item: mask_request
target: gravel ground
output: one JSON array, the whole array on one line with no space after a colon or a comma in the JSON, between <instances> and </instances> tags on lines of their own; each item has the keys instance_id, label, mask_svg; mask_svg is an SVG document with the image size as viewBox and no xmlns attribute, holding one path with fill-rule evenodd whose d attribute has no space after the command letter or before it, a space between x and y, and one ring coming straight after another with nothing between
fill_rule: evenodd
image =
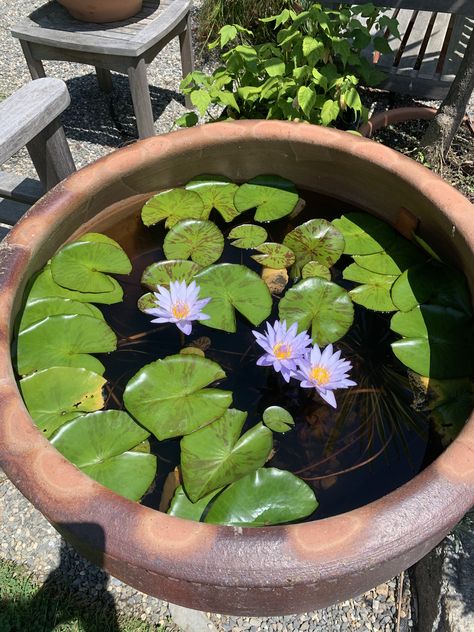
<instances>
[{"instance_id":1,"label":"gravel ground","mask_svg":"<svg viewBox=\"0 0 474 632\"><path fill-rule=\"evenodd\" d=\"M164 623L170 632L181 630L198 631L209 630L230 632L270 630L279 631L294 630L322 632L361 631L403 632L412 628L409 578L396 578L355 599L327 609L301 615L266 618L239 618L186 611L138 592L85 561L63 542L58 534L2 474L0 469L0 519L2 526L0 541L0 558L25 565L41 582L49 577L76 588L87 600L107 603L122 613L141 619L153 626ZM132 105L125 76L114 74L114 93L106 96L99 90L92 68L72 63L45 62L46 75L62 78L67 82L72 102L64 115L63 122L76 164L80 167L109 152L133 141L136 136ZM157 134L172 129L174 120L185 111L183 98L178 91L180 76L179 51L176 40L167 46L149 68L149 80ZM43 4L44 0L3 0L0 21L0 97L6 97L30 79L19 43L9 35L9 28L22 17ZM21 152L3 167L25 175L34 175L33 167L26 152Z\"/></svg>"}]
</instances>

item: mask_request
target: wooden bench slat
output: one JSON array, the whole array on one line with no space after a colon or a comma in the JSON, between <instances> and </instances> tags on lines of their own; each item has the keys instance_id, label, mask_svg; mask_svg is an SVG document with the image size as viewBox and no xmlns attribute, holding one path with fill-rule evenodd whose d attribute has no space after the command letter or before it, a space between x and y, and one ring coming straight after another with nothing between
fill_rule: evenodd
<instances>
[{"instance_id":1,"label":"wooden bench slat","mask_svg":"<svg viewBox=\"0 0 474 632\"><path fill-rule=\"evenodd\" d=\"M449 24L449 18L447 14L437 13L435 19L430 36L419 70L419 76L429 76L433 77L436 71L440 54Z\"/></svg>"},{"instance_id":2,"label":"wooden bench slat","mask_svg":"<svg viewBox=\"0 0 474 632\"><path fill-rule=\"evenodd\" d=\"M44 193L44 188L38 180L23 177L16 174L0 170L0 198L13 199L17 201L29 204L34 204Z\"/></svg>"},{"instance_id":3,"label":"wooden bench slat","mask_svg":"<svg viewBox=\"0 0 474 632\"><path fill-rule=\"evenodd\" d=\"M472 31L474 27L474 19L468 18L461 16L456 16L444 64L442 70L442 74L448 75L452 74L455 75L462 59Z\"/></svg>"},{"instance_id":4,"label":"wooden bench slat","mask_svg":"<svg viewBox=\"0 0 474 632\"><path fill-rule=\"evenodd\" d=\"M0 200L0 223L7 226L13 226L24 214L30 207L30 205L10 200Z\"/></svg>"},{"instance_id":5,"label":"wooden bench slat","mask_svg":"<svg viewBox=\"0 0 474 632\"><path fill-rule=\"evenodd\" d=\"M422 47L425 40L427 30L429 26L432 14L431 12L419 11L416 16L414 24L406 44L398 65L398 70L414 70L417 61ZM449 17L446 13L445 16L446 22L449 22Z\"/></svg>"},{"instance_id":6,"label":"wooden bench slat","mask_svg":"<svg viewBox=\"0 0 474 632\"><path fill-rule=\"evenodd\" d=\"M419 10L435 12L439 12L462 15L469 17L474 17L474 4L473 0L371 0L372 4L379 7L387 7L414 10ZM368 0L337 0L342 4L348 4L357 5L366 4Z\"/></svg>"}]
</instances>

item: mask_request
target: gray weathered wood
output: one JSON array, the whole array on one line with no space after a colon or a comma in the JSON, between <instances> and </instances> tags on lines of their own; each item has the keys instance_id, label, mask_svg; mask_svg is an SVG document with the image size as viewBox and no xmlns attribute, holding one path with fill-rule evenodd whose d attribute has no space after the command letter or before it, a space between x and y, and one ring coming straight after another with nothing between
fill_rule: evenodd
<instances>
[{"instance_id":1,"label":"gray weathered wood","mask_svg":"<svg viewBox=\"0 0 474 632\"><path fill-rule=\"evenodd\" d=\"M5 198L14 200L28 204L33 204L44 194L45 190L39 181L31 178L27 178L8 172L0 170L0 198Z\"/></svg>"},{"instance_id":2,"label":"gray weathered wood","mask_svg":"<svg viewBox=\"0 0 474 632\"><path fill-rule=\"evenodd\" d=\"M22 217L25 212L29 209L30 205L25 204L10 200L0 200L0 224L7 226L12 226Z\"/></svg>"},{"instance_id":3,"label":"gray weathered wood","mask_svg":"<svg viewBox=\"0 0 474 632\"><path fill-rule=\"evenodd\" d=\"M0 225L0 241L7 235L10 229L10 227L9 226L5 226L1 224Z\"/></svg>"},{"instance_id":4,"label":"gray weathered wood","mask_svg":"<svg viewBox=\"0 0 474 632\"><path fill-rule=\"evenodd\" d=\"M26 146L41 181L47 191L75 171L75 165L62 127L58 118L49 124L38 134L28 142Z\"/></svg>"},{"instance_id":5,"label":"gray weathered wood","mask_svg":"<svg viewBox=\"0 0 474 632\"><path fill-rule=\"evenodd\" d=\"M112 78L110 70L105 69L100 67L95 67L98 83L100 88L103 92L108 93L112 92L113 88Z\"/></svg>"},{"instance_id":6,"label":"gray weathered wood","mask_svg":"<svg viewBox=\"0 0 474 632\"><path fill-rule=\"evenodd\" d=\"M192 43L191 36L191 23L190 14L188 14L186 30L182 31L179 36L182 69L183 79L188 73L192 72L194 64ZM193 105L189 95L185 95L185 106L192 109Z\"/></svg>"},{"instance_id":7,"label":"gray weathered wood","mask_svg":"<svg viewBox=\"0 0 474 632\"><path fill-rule=\"evenodd\" d=\"M419 10L456 14L470 17L474 17L474 4L473 0L371 0L372 4L381 7L390 7L402 9ZM344 4L359 5L368 3L364 0L338 0L339 3Z\"/></svg>"},{"instance_id":8,"label":"gray weathered wood","mask_svg":"<svg viewBox=\"0 0 474 632\"><path fill-rule=\"evenodd\" d=\"M146 138L154 135L154 122L146 71L146 65L143 58L138 63L128 69L129 84L136 117L138 132L140 138Z\"/></svg>"}]
</instances>

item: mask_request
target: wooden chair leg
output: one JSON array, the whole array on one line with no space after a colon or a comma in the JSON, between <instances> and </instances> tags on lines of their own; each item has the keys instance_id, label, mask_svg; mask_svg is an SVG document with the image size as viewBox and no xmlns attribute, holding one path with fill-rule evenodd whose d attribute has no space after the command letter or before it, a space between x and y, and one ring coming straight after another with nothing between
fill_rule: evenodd
<instances>
[{"instance_id":1,"label":"wooden chair leg","mask_svg":"<svg viewBox=\"0 0 474 632\"><path fill-rule=\"evenodd\" d=\"M95 69L98 83L101 90L106 93L111 93L113 89L113 85L111 72L109 70L96 66Z\"/></svg>"},{"instance_id":2,"label":"wooden chair leg","mask_svg":"<svg viewBox=\"0 0 474 632\"><path fill-rule=\"evenodd\" d=\"M146 71L146 65L144 59L140 59L137 64L128 68L128 74L132 99L136 118L139 138L145 138L155 135L152 107Z\"/></svg>"},{"instance_id":3,"label":"wooden chair leg","mask_svg":"<svg viewBox=\"0 0 474 632\"><path fill-rule=\"evenodd\" d=\"M44 67L41 60L36 59L33 55L29 43L26 41L20 41L21 45L30 73L33 80L46 77Z\"/></svg>"},{"instance_id":4,"label":"wooden chair leg","mask_svg":"<svg viewBox=\"0 0 474 632\"><path fill-rule=\"evenodd\" d=\"M75 166L63 128L60 123L59 119L56 119L41 132L29 142L26 146L41 181L47 191L76 170Z\"/></svg>"},{"instance_id":5,"label":"wooden chair leg","mask_svg":"<svg viewBox=\"0 0 474 632\"><path fill-rule=\"evenodd\" d=\"M188 13L186 29L179 34L180 49L182 70L183 78L189 73L194 70L194 60L192 43L191 32L191 24L190 15ZM189 95L185 95L185 103L188 108L192 108L194 107L190 99Z\"/></svg>"}]
</instances>

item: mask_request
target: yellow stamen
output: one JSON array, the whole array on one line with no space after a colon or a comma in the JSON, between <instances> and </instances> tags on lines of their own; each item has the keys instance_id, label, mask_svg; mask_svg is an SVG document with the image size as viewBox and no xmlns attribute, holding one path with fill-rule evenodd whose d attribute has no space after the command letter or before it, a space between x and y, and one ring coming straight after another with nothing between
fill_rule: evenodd
<instances>
[{"instance_id":1,"label":"yellow stamen","mask_svg":"<svg viewBox=\"0 0 474 632\"><path fill-rule=\"evenodd\" d=\"M172 313L175 318L180 319L184 319L190 314L190 310L188 305L181 301L177 301L172 307Z\"/></svg>"},{"instance_id":2,"label":"yellow stamen","mask_svg":"<svg viewBox=\"0 0 474 632\"><path fill-rule=\"evenodd\" d=\"M310 376L311 380L317 382L320 386L324 386L328 384L330 380L331 376L330 372L325 368L321 366L316 366L311 369Z\"/></svg>"},{"instance_id":3,"label":"yellow stamen","mask_svg":"<svg viewBox=\"0 0 474 632\"><path fill-rule=\"evenodd\" d=\"M277 343L273 348L274 355L278 360L282 360L290 358L292 353L292 349L291 345L282 343Z\"/></svg>"}]
</instances>

